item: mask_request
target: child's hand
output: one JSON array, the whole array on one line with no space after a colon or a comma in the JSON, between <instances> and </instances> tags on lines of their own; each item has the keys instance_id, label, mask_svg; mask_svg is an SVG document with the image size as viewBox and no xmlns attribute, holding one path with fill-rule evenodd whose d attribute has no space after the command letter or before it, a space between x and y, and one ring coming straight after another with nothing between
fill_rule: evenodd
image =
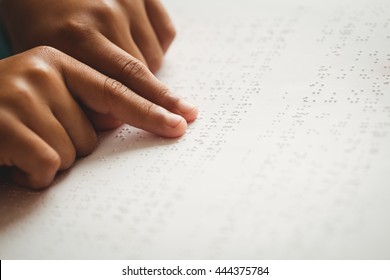
<instances>
[{"instance_id":1,"label":"child's hand","mask_svg":"<svg viewBox=\"0 0 390 280\"><path fill-rule=\"evenodd\" d=\"M0 9L2 17L9 33L13 47L18 52L26 50L36 46L43 45L52 46L70 55L107 75L125 83L121 72L128 62L123 60L123 50L147 64L152 72L158 71L162 63L163 55L170 45L175 36L175 30L169 17L159 0L60 0L56 1L50 0L2 0Z\"/></svg>"},{"instance_id":2,"label":"child's hand","mask_svg":"<svg viewBox=\"0 0 390 280\"><path fill-rule=\"evenodd\" d=\"M196 109L178 98L171 96L167 90L151 73L144 65L129 56L128 66L124 70L129 84L135 85L131 89L64 54L49 47L40 47L0 61L0 166L12 167L13 176L18 183L35 188L46 187L51 183L57 171L69 168L77 156L90 154L96 145L96 136L93 127L76 100L93 111L95 118L105 121L119 120L160 135L168 137L177 137L184 133L187 125L186 120L191 122L196 116Z\"/></svg>"}]
</instances>

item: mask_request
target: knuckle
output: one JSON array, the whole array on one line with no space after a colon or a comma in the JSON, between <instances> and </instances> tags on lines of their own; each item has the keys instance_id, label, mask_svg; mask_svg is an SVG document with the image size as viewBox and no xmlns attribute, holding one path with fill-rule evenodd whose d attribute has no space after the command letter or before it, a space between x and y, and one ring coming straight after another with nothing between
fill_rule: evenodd
<instances>
[{"instance_id":1,"label":"knuckle","mask_svg":"<svg viewBox=\"0 0 390 280\"><path fill-rule=\"evenodd\" d=\"M61 25L58 29L57 31L57 35L64 40L69 40L74 41L81 42L86 40L92 32L91 27L84 21L80 20L77 18L69 18L71 19L64 20Z\"/></svg>"},{"instance_id":2,"label":"knuckle","mask_svg":"<svg viewBox=\"0 0 390 280\"><path fill-rule=\"evenodd\" d=\"M117 19L118 17L118 10L113 4L108 1L99 1L98 5L94 6L91 10L93 15L97 20L99 22L112 22L112 21Z\"/></svg>"},{"instance_id":3,"label":"knuckle","mask_svg":"<svg viewBox=\"0 0 390 280\"><path fill-rule=\"evenodd\" d=\"M153 112L155 112L157 107L154 103L150 102L141 102L138 104L139 112L136 116L137 116L137 119L135 121L140 125L146 121L148 119L150 119L153 114Z\"/></svg>"},{"instance_id":4,"label":"knuckle","mask_svg":"<svg viewBox=\"0 0 390 280\"><path fill-rule=\"evenodd\" d=\"M11 93L0 97L0 102L5 109L7 107L11 110L18 115L23 114L23 112L27 112L29 110L33 110L37 105L41 103L39 95L37 91L34 87L34 84L38 83L45 84L49 78L50 74L46 73L46 70L39 69L39 70L34 69L33 71L30 67L23 76L17 79L10 79L7 83L7 87L12 89Z\"/></svg>"},{"instance_id":5,"label":"knuckle","mask_svg":"<svg viewBox=\"0 0 390 280\"><path fill-rule=\"evenodd\" d=\"M54 72L52 67L43 60L41 59L34 59L30 61L25 70L25 76L27 80L32 82L34 84L42 85L46 83L52 79L55 72Z\"/></svg>"},{"instance_id":6,"label":"knuckle","mask_svg":"<svg viewBox=\"0 0 390 280\"><path fill-rule=\"evenodd\" d=\"M129 89L124 85L120 82L114 79L107 77L105 81L104 86L103 92L106 103L109 106L110 112L124 99L129 93Z\"/></svg>"},{"instance_id":7,"label":"knuckle","mask_svg":"<svg viewBox=\"0 0 390 280\"><path fill-rule=\"evenodd\" d=\"M122 64L122 75L124 75L126 77L132 77L141 78L147 75L147 69L145 65L140 61L136 59L129 59L131 60L125 59L128 61L119 63Z\"/></svg>"},{"instance_id":8,"label":"knuckle","mask_svg":"<svg viewBox=\"0 0 390 280\"><path fill-rule=\"evenodd\" d=\"M54 73L56 73L55 66L54 62L60 58L63 54L55 48L48 46L40 46L32 49L28 51L28 55L23 57L23 67L20 72L22 78L27 78L27 82L35 82L35 78L39 79L39 83L43 81L38 78L48 79L52 78Z\"/></svg>"},{"instance_id":9,"label":"knuckle","mask_svg":"<svg viewBox=\"0 0 390 280\"><path fill-rule=\"evenodd\" d=\"M28 108L31 108L32 104L36 104L36 96L33 91L30 87L23 83L17 82L16 81L13 85L13 90L14 94L10 95L7 100L3 100L9 103L12 107L16 107L18 109L16 110L24 111Z\"/></svg>"},{"instance_id":10,"label":"knuckle","mask_svg":"<svg viewBox=\"0 0 390 280\"><path fill-rule=\"evenodd\" d=\"M144 110L146 115L148 116L152 115L152 114L155 110L156 109L156 105L154 103L148 102L145 104L144 105Z\"/></svg>"},{"instance_id":11,"label":"knuckle","mask_svg":"<svg viewBox=\"0 0 390 280\"><path fill-rule=\"evenodd\" d=\"M161 85L158 92L158 95L157 95L160 100L163 100L170 96L170 92L169 88L163 85Z\"/></svg>"},{"instance_id":12,"label":"knuckle","mask_svg":"<svg viewBox=\"0 0 390 280\"><path fill-rule=\"evenodd\" d=\"M53 47L49 46L38 46L31 50L31 51L35 52L38 56L46 56L44 55L55 56L60 55L61 52Z\"/></svg>"}]
</instances>

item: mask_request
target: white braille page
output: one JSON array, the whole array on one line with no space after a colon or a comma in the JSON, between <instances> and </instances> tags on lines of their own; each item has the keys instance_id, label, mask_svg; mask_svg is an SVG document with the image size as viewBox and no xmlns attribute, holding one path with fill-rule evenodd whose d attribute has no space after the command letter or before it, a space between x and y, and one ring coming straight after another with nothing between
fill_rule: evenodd
<instances>
[{"instance_id":1,"label":"white braille page","mask_svg":"<svg viewBox=\"0 0 390 280\"><path fill-rule=\"evenodd\" d=\"M190 125L185 136L171 140L160 138L125 125L119 129L101 136L99 146L93 154L79 161L45 192L32 192L18 188L3 179L0 185L0 259L18 258L71 259L293 259L309 258L364 259L390 258L390 4L389 0L323 1L196 0L192 1L169 0L164 2L178 29L178 37L166 57L164 67L157 76L176 92L199 106L200 114L198 120Z\"/></svg>"}]
</instances>

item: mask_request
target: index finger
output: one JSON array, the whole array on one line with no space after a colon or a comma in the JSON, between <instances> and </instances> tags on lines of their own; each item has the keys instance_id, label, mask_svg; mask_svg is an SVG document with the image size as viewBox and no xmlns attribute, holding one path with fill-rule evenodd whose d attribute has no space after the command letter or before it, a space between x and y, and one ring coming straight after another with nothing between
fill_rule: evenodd
<instances>
[{"instance_id":1,"label":"index finger","mask_svg":"<svg viewBox=\"0 0 390 280\"><path fill-rule=\"evenodd\" d=\"M90 109L102 114L111 115L117 119L131 125L165 137L178 137L185 133L187 122L182 116L175 114L156 104L140 96L120 82L114 79L110 78L83 64L68 56L63 60L62 73L72 94Z\"/></svg>"},{"instance_id":2,"label":"index finger","mask_svg":"<svg viewBox=\"0 0 390 280\"><path fill-rule=\"evenodd\" d=\"M148 100L156 104L161 106L174 113L183 116L189 122L196 119L198 112L195 106L172 94L170 90L153 75L144 64L110 41L101 34L91 35L90 42L94 47L82 53L83 57L76 57L100 72L119 81L134 92Z\"/></svg>"}]
</instances>

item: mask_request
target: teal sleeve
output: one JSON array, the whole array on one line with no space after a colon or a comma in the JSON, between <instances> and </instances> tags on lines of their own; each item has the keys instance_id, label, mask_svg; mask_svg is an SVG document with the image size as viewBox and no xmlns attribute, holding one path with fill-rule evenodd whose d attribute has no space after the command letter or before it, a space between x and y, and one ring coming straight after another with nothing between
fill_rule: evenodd
<instances>
[{"instance_id":1,"label":"teal sleeve","mask_svg":"<svg viewBox=\"0 0 390 280\"><path fill-rule=\"evenodd\" d=\"M12 53L9 41L7 37L4 28L3 30L3 26L0 26L0 59L7 57L11 55L12 55Z\"/></svg>"}]
</instances>

